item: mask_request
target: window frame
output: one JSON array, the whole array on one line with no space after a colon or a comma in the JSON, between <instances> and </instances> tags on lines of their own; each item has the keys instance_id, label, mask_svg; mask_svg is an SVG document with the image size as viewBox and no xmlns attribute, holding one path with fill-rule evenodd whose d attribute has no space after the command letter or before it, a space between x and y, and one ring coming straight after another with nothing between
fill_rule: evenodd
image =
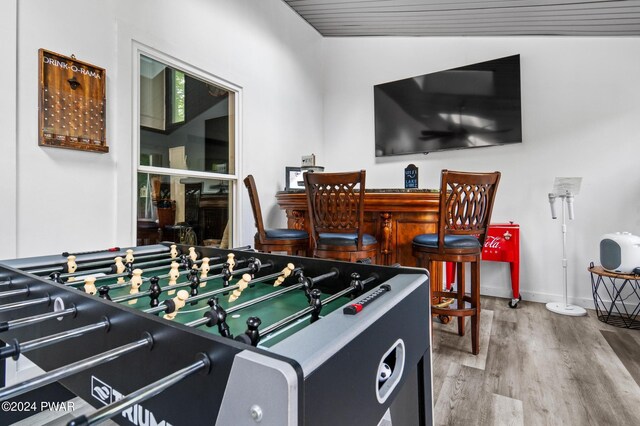
<instances>
[{"instance_id":1,"label":"window frame","mask_svg":"<svg viewBox=\"0 0 640 426\"><path fill-rule=\"evenodd\" d=\"M131 223L133 234L132 239L135 243L137 236L137 199L138 195L137 186L137 173L146 173L170 176L192 177L228 181L231 198L231 210L229 215L232 221L230 247L238 246L242 238L239 220L242 209L241 184L240 186L242 145L241 121L242 87L214 75L196 66L189 64L174 57L133 41L132 74L133 111L132 124L132 193L131 198L132 204ZM141 55L163 63L174 69L220 87L234 95L229 97L230 106L229 111L230 116L233 120L233 144L233 159L234 173L223 173L195 171L152 166L145 166L140 164L140 144L141 140L140 125L140 67Z\"/></svg>"}]
</instances>

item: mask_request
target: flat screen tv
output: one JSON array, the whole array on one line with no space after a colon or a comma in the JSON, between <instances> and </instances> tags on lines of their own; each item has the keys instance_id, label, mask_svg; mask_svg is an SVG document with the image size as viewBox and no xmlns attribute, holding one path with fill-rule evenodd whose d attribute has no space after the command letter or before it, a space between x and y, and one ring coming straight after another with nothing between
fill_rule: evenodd
<instances>
[{"instance_id":1,"label":"flat screen tv","mask_svg":"<svg viewBox=\"0 0 640 426\"><path fill-rule=\"evenodd\" d=\"M386 83L374 86L375 131L375 155L378 157L510 144L522 142L520 68L520 55L502 58Z\"/></svg>"}]
</instances>

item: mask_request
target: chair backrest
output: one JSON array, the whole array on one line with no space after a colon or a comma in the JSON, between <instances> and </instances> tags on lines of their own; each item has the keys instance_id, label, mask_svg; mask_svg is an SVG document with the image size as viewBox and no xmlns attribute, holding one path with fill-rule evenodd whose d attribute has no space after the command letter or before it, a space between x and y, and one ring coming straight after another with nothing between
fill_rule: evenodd
<instances>
[{"instance_id":1,"label":"chair backrest","mask_svg":"<svg viewBox=\"0 0 640 426\"><path fill-rule=\"evenodd\" d=\"M501 174L497 171L492 173L478 173L443 170L441 178L438 237L438 245L439 249L444 249L444 238L445 234L462 235L474 235L478 237L480 244L484 246L486 231L490 222L494 200Z\"/></svg>"},{"instance_id":2,"label":"chair backrest","mask_svg":"<svg viewBox=\"0 0 640 426\"><path fill-rule=\"evenodd\" d=\"M313 239L317 242L319 233L357 233L357 249L362 250L363 242L364 198L366 170L354 172L334 173L322 173L308 172L304 174L304 180L307 198L309 216Z\"/></svg>"},{"instance_id":3,"label":"chair backrest","mask_svg":"<svg viewBox=\"0 0 640 426\"><path fill-rule=\"evenodd\" d=\"M244 183L248 191L250 201L254 218L256 228L258 229L259 240L262 244L266 240L266 236L261 212L261 208L259 199L254 178L252 175L248 175L244 180Z\"/></svg>"}]
</instances>

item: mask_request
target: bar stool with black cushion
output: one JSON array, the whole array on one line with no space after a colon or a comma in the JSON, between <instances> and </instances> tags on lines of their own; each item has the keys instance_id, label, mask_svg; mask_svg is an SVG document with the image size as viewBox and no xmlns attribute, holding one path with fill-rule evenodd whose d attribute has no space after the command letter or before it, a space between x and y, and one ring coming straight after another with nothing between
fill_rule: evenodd
<instances>
[{"instance_id":1,"label":"bar stool with black cushion","mask_svg":"<svg viewBox=\"0 0 640 426\"><path fill-rule=\"evenodd\" d=\"M289 255L295 255L306 256L309 243L309 236L306 230L286 229L265 229L263 223L261 209L258 195L254 178L251 174L244 179L244 183L248 191L256 227L257 231L254 238L255 249L264 252L285 252Z\"/></svg>"},{"instance_id":2,"label":"bar stool with black cushion","mask_svg":"<svg viewBox=\"0 0 640 426\"><path fill-rule=\"evenodd\" d=\"M413 240L413 253L417 260L418 266L430 269L441 266L440 262L452 262L456 264L458 280L455 291L442 291L442 283L431 283L431 292L432 314L442 316L454 316L458 318L458 334L463 337L465 326L465 316L471 316L472 352L476 356L479 352L480 308L480 261L486 233L490 220L497 188L500 178L500 172L488 173L473 173L442 170L441 181L438 226L437 233L417 235ZM468 261L471 265L471 294L465 294L465 265ZM442 298L454 298L447 301ZM455 307L449 302L455 302Z\"/></svg>"},{"instance_id":3,"label":"bar stool with black cushion","mask_svg":"<svg viewBox=\"0 0 640 426\"><path fill-rule=\"evenodd\" d=\"M315 257L355 262L375 263L378 243L375 237L363 232L364 214L364 197L366 172L362 170L357 172L333 173L305 173L304 177L312 239L314 243L313 256Z\"/></svg>"}]
</instances>

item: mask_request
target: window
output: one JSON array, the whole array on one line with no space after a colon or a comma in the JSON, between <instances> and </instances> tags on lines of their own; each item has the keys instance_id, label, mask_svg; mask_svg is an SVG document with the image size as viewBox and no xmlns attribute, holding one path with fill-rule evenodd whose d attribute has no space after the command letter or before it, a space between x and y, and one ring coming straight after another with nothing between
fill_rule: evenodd
<instances>
[{"instance_id":1,"label":"window","mask_svg":"<svg viewBox=\"0 0 640 426\"><path fill-rule=\"evenodd\" d=\"M202 76L143 54L139 58L139 124L139 154L137 172L137 244L142 245L167 240L186 244L211 245L230 247L233 235L234 195L237 187L236 164L236 91L214 81L212 77Z\"/></svg>"}]
</instances>

